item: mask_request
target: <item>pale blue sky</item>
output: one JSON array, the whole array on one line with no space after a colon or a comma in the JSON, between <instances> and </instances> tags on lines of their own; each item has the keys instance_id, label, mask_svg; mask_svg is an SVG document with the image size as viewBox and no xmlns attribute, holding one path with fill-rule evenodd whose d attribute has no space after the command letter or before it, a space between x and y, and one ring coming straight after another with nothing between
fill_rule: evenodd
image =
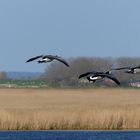
<instances>
[{"instance_id":1,"label":"pale blue sky","mask_svg":"<svg viewBox=\"0 0 140 140\"><path fill-rule=\"evenodd\" d=\"M140 0L0 0L0 49L1 47L0 56L0 71L39 71L43 72L46 64L39 65L34 62L27 64L24 62L29 58L37 55L44 54L50 54L59 55L65 58L81 56L100 57L118 57L122 56L139 57L140 55Z\"/></svg>"}]
</instances>

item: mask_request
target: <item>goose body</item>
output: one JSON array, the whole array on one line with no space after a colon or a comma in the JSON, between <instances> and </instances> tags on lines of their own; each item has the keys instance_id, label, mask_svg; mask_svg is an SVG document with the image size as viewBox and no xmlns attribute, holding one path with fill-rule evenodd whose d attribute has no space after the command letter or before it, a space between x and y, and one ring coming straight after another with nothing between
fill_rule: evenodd
<instances>
[{"instance_id":1,"label":"goose body","mask_svg":"<svg viewBox=\"0 0 140 140\"><path fill-rule=\"evenodd\" d=\"M33 61L37 59L40 59L36 62L41 63L46 63L50 62L54 60L56 60L60 62L61 62L68 67L69 67L69 65L62 57L55 55L38 55L40 56L33 57L27 60L26 63L29 62Z\"/></svg>"},{"instance_id":2,"label":"goose body","mask_svg":"<svg viewBox=\"0 0 140 140\"><path fill-rule=\"evenodd\" d=\"M105 78L111 79L113 81L118 85L120 85L120 82L112 75L110 71L106 72L88 72L80 75L79 78L79 79L86 76L86 77L88 80L93 82L93 83L97 81L95 80L101 80Z\"/></svg>"}]
</instances>

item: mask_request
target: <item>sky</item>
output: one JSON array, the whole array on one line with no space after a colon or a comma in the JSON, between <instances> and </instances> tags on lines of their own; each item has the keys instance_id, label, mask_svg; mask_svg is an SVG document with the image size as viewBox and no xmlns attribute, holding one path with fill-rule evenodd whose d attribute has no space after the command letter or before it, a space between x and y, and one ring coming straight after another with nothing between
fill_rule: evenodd
<instances>
[{"instance_id":1,"label":"sky","mask_svg":"<svg viewBox=\"0 0 140 140\"><path fill-rule=\"evenodd\" d=\"M28 59L35 56L45 54L59 55L67 59L67 58L83 56L90 57L139 57L140 55L140 0L4 0L0 2L0 71L15 71L38 72L43 72L44 70L49 64L37 64L36 62L26 63L24 62Z\"/></svg>"}]
</instances>

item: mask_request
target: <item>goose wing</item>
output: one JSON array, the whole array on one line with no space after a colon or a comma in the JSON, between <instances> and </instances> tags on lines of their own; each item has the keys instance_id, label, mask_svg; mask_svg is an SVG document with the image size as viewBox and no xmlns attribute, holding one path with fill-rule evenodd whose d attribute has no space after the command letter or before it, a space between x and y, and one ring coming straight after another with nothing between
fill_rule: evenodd
<instances>
[{"instance_id":1,"label":"goose wing","mask_svg":"<svg viewBox=\"0 0 140 140\"><path fill-rule=\"evenodd\" d=\"M26 63L29 62L33 61L39 58L43 57L43 55L39 55L39 56L34 57L27 60Z\"/></svg>"},{"instance_id":2,"label":"goose wing","mask_svg":"<svg viewBox=\"0 0 140 140\"><path fill-rule=\"evenodd\" d=\"M135 66L137 67L133 67L132 69L140 68L140 66Z\"/></svg>"},{"instance_id":3,"label":"goose wing","mask_svg":"<svg viewBox=\"0 0 140 140\"><path fill-rule=\"evenodd\" d=\"M129 67L122 67L118 68L111 69L114 70L119 70L128 69L132 69Z\"/></svg>"},{"instance_id":4,"label":"goose wing","mask_svg":"<svg viewBox=\"0 0 140 140\"><path fill-rule=\"evenodd\" d=\"M69 65L64 59L60 58L54 58L57 60L61 62L67 66L68 68L69 66Z\"/></svg>"},{"instance_id":5,"label":"goose wing","mask_svg":"<svg viewBox=\"0 0 140 140\"><path fill-rule=\"evenodd\" d=\"M110 79L116 83L118 85L120 85L120 82L113 76L109 74L99 74L95 76L101 76L106 77Z\"/></svg>"},{"instance_id":6,"label":"goose wing","mask_svg":"<svg viewBox=\"0 0 140 140\"><path fill-rule=\"evenodd\" d=\"M68 68L69 66L69 65L63 58L56 55L56 56L51 55L47 55L43 57L46 57L44 58L54 59L59 61L66 65Z\"/></svg>"},{"instance_id":7,"label":"goose wing","mask_svg":"<svg viewBox=\"0 0 140 140\"><path fill-rule=\"evenodd\" d=\"M98 72L93 72L95 71L91 72L88 72L80 75L79 78L79 79L88 75L93 74L93 75L97 73Z\"/></svg>"}]
</instances>

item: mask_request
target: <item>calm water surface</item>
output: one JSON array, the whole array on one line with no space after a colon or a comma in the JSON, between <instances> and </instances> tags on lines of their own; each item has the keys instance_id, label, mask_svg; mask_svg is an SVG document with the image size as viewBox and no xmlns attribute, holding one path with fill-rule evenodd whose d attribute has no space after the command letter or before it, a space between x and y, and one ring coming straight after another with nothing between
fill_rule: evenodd
<instances>
[{"instance_id":1,"label":"calm water surface","mask_svg":"<svg viewBox=\"0 0 140 140\"><path fill-rule=\"evenodd\" d=\"M140 140L140 131L0 131L0 140Z\"/></svg>"}]
</instances>

